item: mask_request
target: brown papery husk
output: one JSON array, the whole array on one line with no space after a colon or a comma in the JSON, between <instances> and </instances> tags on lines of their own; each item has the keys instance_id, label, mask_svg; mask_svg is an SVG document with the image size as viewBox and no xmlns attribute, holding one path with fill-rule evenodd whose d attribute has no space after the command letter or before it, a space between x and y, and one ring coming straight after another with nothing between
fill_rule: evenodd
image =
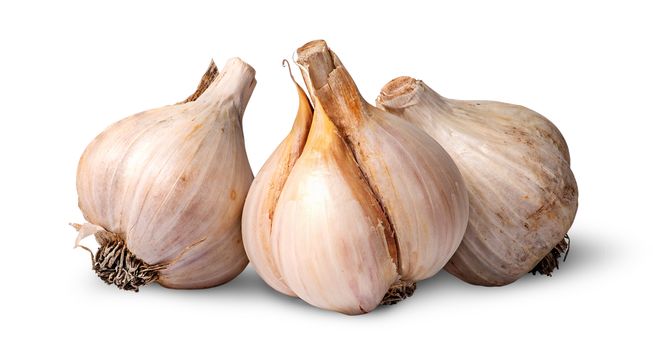
<instances>
[{"instance_id":1,"label":"brown papery husk","mask_svg":"<svg viewBox=\"0 0 653 350\"><path fill-rule=\"evenodd\" d=\"M178 104L182 104L194 101L198 99L215 79L219 74L218 68L213 60L211 60L209 66L199 82L197 87L194 93L190 95L187 99L178 103Z\"/></svg>"},{"instance_id":2,"label":"brown papery husk","mask_svg":"<svg viewBox=\"0 0 653 350\"><path fill-rule=\"evenodd\" d=\"M298 54L297 60L312 99L319 102L330 119L337 128L360 169L364 179L382 208L391 229L386 237L388 248L395 261L401 280L390 288L382 303L391 304L411 295L415 287L415 282L432 276L443 267L460 243L468 215L467 194L461 176L452 160L438 144L426 134L387 112L376 108L363 99L352 78L339 59L321 39L308 43L297 50ZM391 172L404 171L408 174L421 174L419 179ZM418 199L399 194L408 192L421 193ZM391 155L380 154L380 149L391 150ZM424 224L427 230L419 231L414 228ZM446 225L430 221L438 217ZM420 219L414 221L407 219L413 214ZM415 168L406 172L406 166ZM421 210L419 213L410 210Z\"/></svg>"}]
</instances>

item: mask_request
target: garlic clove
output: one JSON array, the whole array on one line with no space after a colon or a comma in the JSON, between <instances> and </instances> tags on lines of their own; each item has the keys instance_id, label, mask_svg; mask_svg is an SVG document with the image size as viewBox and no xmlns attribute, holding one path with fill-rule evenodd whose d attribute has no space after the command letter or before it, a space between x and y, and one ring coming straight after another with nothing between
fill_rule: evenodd
<instances>
[{"instance_id":1,"label":"garlic clove","mask_svg":"<svg viewBox=\"0 0 653 350\"><path fill-rule=\"evenodd\" d=\"M378 105L424 130L445 148L457 164L466 181L470 199L470 215L468 228L460 247L446 267L449 272L470 283L484 285L506 285L534 269L547 274L557 265L556 258L566 247L565 237L573 221L577 208L577 186L569 165L569 152L563 137L555 126L544 117L524 107L491 101L468 101L445 99L422 82L408 77L400 77L386 84L377 100Z\"/></svg>"},{"instance_id":2,"label":"garlic clove","mask_svg":"<svg viewBox=\"0 0 653 350\"><path fill-rule=\"evenodd\" d=\"M389 287L399 278L395 264L396 250L391 228L382 209L363 177L345 142L338 133L335 127L318 104L306 145L284 185L274 213L271 242L274 259L287 285L298 297L315 306L348 314L357 314L371 311L380 303Z\"/></svg>"},{"instance_id":3,"label":"garlic clove","mask_svg":"<svg viewBox=\"0 0 653 350\"><path fill-rule=\"evenodd\" d=\"M351 77L335 54L329 49L324 41L313 41L298 49L298 61L307 84L315 100L319 101L342 135L355 157L357 163L387 215L396 235L402 280L415 282L432 276L445 265L460 243L467 224L468 210L467 192L461 175L451 158L438 143L425 133L409 123L389 113L370 105L363 99Z\"/></svg>"},{"instance_id":4,"label":"garlic clove","mask_svg":"<svg viewBox=\"0 0 653 350\"><path fill-rule=\"evenodd\" d=\"M253 177L245 151L241 118L255 85L254 70L240 59L230 59L220 74L215 75L210 67L198 88L199 96L194 100L188 102L147 111L125 119L109 127L89 145L80 159L77 181L80 207L87 221L115 234L123 244L103 242L97 256L115 264L103 247L108 244L138 262L128 266L114 266L117 275L121 275L121 269L156 266L156 274L149 277L168 288L201 288L221 284L233 278L243 270L247 261L240 235L240 218L245 196ZM102 278L121 287L137 290L139 283L136 274L116 284L109 270ZM96 259L94 267L104 264Z\"/></svg>"},{"instance_id":5,"label":"garlic clove","mask_svg":"<svg viewBox=\"0 0 653 350\"><path fill-rule=\"evenodd\" d=\"M303 150L311 125L313 110L307 96L302 89L294 80L291 74L299 99L299 106L293 126L289 134L276 149L260 170L250 188L247 197L243 211L243 243L249 259L257 272L267 284L280 292L292 296L296 295L288 287L284 281L272 256L271 247L271 241L272 220L278 200L289 174Z\"/></svg>"}]
</instances>

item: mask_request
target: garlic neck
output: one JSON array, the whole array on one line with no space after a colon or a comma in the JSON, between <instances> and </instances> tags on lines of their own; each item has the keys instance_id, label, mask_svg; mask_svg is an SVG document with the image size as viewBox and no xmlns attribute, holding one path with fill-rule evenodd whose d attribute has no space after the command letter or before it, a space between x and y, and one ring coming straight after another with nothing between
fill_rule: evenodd
<instances>
[{"instance_id":1,"label":"garlic neck","mask_svg":"<svg viewBox=\"0 0 653 350\"><path fill-rule=\"evenodd\" d=\"M413 108L420 108L417 106L426 106L430 110L440 114L452 113L452 110L446 98L443 97L428 87L420 80L405 76L401 76L392 80L383 87L376 101L378 106L390 112L401 115L406 110Z\"/></svg>"},{"instance_id":2,"label":"garlic neck","mask_svg":"<svg viewBox=\"0 0 653 350\"><path fill-rule=\"evenodd\" d=\"M215 79L218 75L218 70L213 60L211 61L208 68L204 74L197 87L195 92L183 101L176 104L182 104L195 101L201 96Z\"/></svg>"},{"instance_id":3,"label":"garlic neck","mask_svg":"<svg viewBox=\"0 0 653 350\"><path fill-rule=\"evenodd\" d=\"M230 105L238 111L238 115L242 118L242 116L256 84L255 74L255 70L245 62L238 58L233 58L228 60L224 68L197 100L198 102L207 104Z\"/></svg>"},{"instance_id":4,"label":"garlic neck","mask_svg":"<svg viewBox=\"0 0 653 350\"><path fill-rule=\"evenodd\" d=\"M335 53L331 51L323 40L318 40L307 43L297 50L298 57L297 61L310 94L315 103L321 105L328 116L338 128L348 134L356 130L359 124L368 113L370 106L363 98L359 92L353 80Z\"/></svg>"}]
</instances>

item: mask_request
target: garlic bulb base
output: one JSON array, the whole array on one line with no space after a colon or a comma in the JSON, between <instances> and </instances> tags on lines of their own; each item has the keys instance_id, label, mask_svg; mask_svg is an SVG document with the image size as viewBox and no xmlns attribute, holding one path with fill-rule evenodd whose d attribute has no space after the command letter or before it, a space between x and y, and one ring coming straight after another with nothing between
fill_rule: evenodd
<instances>
[{"instance_id":1,"label":"garlic bulb base","mask_svg":"<svg viewBox=\"0 0 653 350\"><path fill-rule=\"evenodd\" d=\"M109 285L113 284L120 289L138 292L140 287L158 280L160 270L164 269L169 264L159 264L151 265L144 262L129 251L124 241L120 239L108 241L101 245L95 256L92 256L93 265L93 269L99 278Z\"/></svg>"},{"instance_id":2,"label":"garlic bulb base","mask_svg":"<svg viewBox=\"0 0 653 350\"><path fill-rule=\"evenodd\" d=\"M399 280L390 287L388 291L385 295L380 304L385 305L393 305L413 295L416 288L416 283L414 282Z\"/></svg>"},{"instance_id":3,"label":"garlic bulb base","mask_svg":"<svg viewBox=\"0 0 653 350\"><path fill-rule=\"evenodd\" d=\"M178 262L191 249L204 242L207 238L205 237L188 246L180 252L178 256L169 261L153 264L149 264L130 251L121 235L105 230L99 226L87 223L82 225L70 223L79 233L74 248L81 248L91 253L92 268L100 279L109 285L114 284L120 289L138 292L140 287L157 281L165 287L170 287L158 279L161 271ZM80 244L81 240L92 235L100 245L95 255L88 247Z\"/></svg>"},{"instance_id":4,"label":"garlic bulb base","mask_svg":"<svg viewBox=\"0 0 653 350\"><path fill-rule=\"evenodd\" d=\"M530 271L534 275L539 272L542 275L552 276L552 272L556 269L559 269L559 259L564 253L563 262L565 261L569 252L570 246L570 237L566 233L564 238Z\"/></svg>"}]
</instances>

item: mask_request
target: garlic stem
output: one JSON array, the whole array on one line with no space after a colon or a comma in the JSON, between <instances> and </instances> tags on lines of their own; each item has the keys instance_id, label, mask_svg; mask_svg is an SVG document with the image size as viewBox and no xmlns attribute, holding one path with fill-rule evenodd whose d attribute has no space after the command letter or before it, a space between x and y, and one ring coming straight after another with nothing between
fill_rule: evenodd
<instances>
[{"instance_id":1,"label":"garlic stem","mask_svg":"<svg viewBox=\"0 0 653 350\"><path fill-rule=\"evenodd\" d=\"M230 58L227 62L222 71L211 83L206 90L196 101L200 103L232 103L237 110L240 119L242 116L256 84L255 74L255 70L250 66L238 58Z\"/></svg>"},{"instance_id":2,"label":"garlic stem","mask_svg":"<svg viewBox=\"0 0 653 350\"><path fill-rule=\"evenodd\" d=\"M362 97L355 83L337 56L328 47L324 40L316 40L308 43L297 50L298 56L298 64L303 68L302 73L312 97L321 103L326 113L336 126L347 135L353 133L360 123L360 119L364 117L370 105Z\"/></svg>"},{"instance_id":3,"label":"garlic stem","mask_svg":"<svg viewBox=\"0 0 653 350\"><path fill-rule=\"evenodd\" d=\"M429 91L428 99L423 95L424 86L412 77L402 76L392 80L386 84L376 101L388 111L395 111L406 108L421 103L427 103L431 108L438 112L448 113L452 112L451 106L445 101L445 99L434 91Z\"/></svg>"}]
</instances>

